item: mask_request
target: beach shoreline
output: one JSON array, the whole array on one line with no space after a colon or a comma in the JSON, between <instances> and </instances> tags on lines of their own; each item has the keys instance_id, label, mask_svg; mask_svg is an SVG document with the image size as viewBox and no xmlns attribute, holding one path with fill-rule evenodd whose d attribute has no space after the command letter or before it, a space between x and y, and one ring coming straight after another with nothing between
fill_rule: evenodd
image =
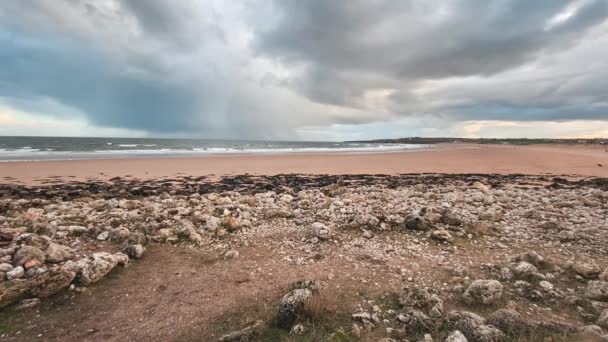
<instances>
[{"instance_id":1,"label":"beach shoreline","mask_svg":"<svg viewBox=\"0 0 608 342\"><path fill-rule=\"evenodd\" d=\"M467 173L492 174L567 175L594 177L608 177L608 153L598 146L548 145L532 145L528 146L441 144L431 149L403 152L363 153L304 153L261 155L251 154L236 155L232 154L197 157L143 158L131 158L20 162L0 162L0 183L39 184L52 180L79 181L107 180L117 177L140 179L157 179L184 176L212 176L217 177L242 174L261 175L292 174L381 174L392 175L410 173L430 173L463 174Z\"/></svg>"}]
</instances>

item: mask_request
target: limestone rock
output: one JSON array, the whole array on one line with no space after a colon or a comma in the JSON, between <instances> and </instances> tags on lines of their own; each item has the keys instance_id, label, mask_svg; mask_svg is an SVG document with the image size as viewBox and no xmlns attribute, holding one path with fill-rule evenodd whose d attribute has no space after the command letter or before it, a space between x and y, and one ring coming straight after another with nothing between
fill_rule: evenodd
<instances>
[{"instance_id":1,"label":"limestone rock","mask_svg":"<svg viewBox=\"0 0 608 342\"><path fill-rule=\"evenodd\" d=\"M599 280L593 280L587 283L587 288L585 291L585 297L593 300L597 300L605 302L608 301L608 282L603 281Z\"/></svg>"},{"instance_id":2,"label":"limestone rock","mask_svg":"<svg viewBox=\"0 0 608 342\"><path fill-rule=\"evenodd\" d=\"M214 232L217 231L217 230L221 223L221 219L218 218L214 216L210 216L206 218L205 223L205 228L210 231Z\"/></svg>"},{"instance_id":3,"label":"limestone rock","mask_svg":"<svg viewBox=\"0 0 608 342\"><path fill-rule=\"evenodd\" d=\"M72 258L73 254L72 250L69 247L50 242L46 250L46 256L47 262L54 263L59 263Z\"/></svg>"},{"instance_id":4,"label":"limestone rock","mask_svg":"<svg viewBox=\"0 0 608 342\"><path fill-rule=\"evenodd\" d=\"M521 261L513 266L512 270L516 277L521 278L527 278L531 277L535 274L538 273L538 270L535 266L530 263L525 261Z\"/></svg>"},{"instance_id":5,"label":"limestone rock","mask_svg":"<svg viewBox=\"0 0 608 342\"><path fill-rule=\"evenodd\" d=\"M139 244L134 244L136 245L132 245L125 247L124 251L130 258L137 259L141 259L145 253L146 249L143 245Z\"/></svg>"},{"instance_id":6,"label":"limestone rock","mask_svg":"<svg viewBox=\"0 0 608 342\"><path fill-rule=\"evenodd\" d=\"M306 332L306 327L302 324L301 323L293 326L290 331L289 335L295 336L304 335Z\"/></svg>"},{"instance_id":7,"label":"limestone rock","mask_svg":"<svg viewBox=\"0 0 608 342\"><path fill-rule=\"evenodd\" d=\"M503 285L499 281L495 280L477 280L472 283L465 292L463 296L465 300L471 303L488 304L492 304L501 298L503 290Z\"/></svg>"},{"instance_id":8,"label":"limestone rock","mask_svg":"<svg viewBox=\"0 0 608 342\"><path fill-rule=\"evenodd\" d=\"M195 244L199 245L203 242L203 238L202 237L196 230L192 222L189 221L184 219L180 221L180 226L177 230L177 235L180 237L186 238L193 242Z\"/></svg>"},{"instance_id":9,"label":"limestone rock","mask_svg":"<svg viewBox=\"0 0 608 342\"><path fill-rule=\"evenodd\" d=\"M100 241L104 241L108 240L110 234L109 231L104 231L97 235L96 239Z\"/></svg>"},{"instance_id":10,"label":"limestone rock","mask_svg":"<svg viewBox=\"0 0 608 342\"><path fill-rule=\"evenodd\" d=\"M290 329L298 317L303 312L305 303L313 296L313 292L309 289L306 288L302 289L294 289L283 296L280 302L277 317L277 326L283 329Z\"/></svg>"},{"instance_id":11,"label":"limestone rock","mask_svg":"<svg viewBox=\"0 0 608 342\"><path fill-rule=\"evenodd\" d=\"M424 231L429 230L432 228L431 224L423 217L419 215L413 214L409 214L411 215L406 216L403 223L403 227L408 230L420 230Z\"/></svg>"},{"instance_id":12,"label":"limestone rock","mask_svg":"<svg viewBox=\"0 0 608 342\"><path fill-rule=\"evenodd\" d=\"M589 260L576 260L572 265L572 270L577 274L585 278L589 279L593 279L597 278L602 271L600 267L595 261Z\"/></svg>"},{"instance_id":13,"label":"limestone rock","mask_svg":"<svg viewBox=\"0 0 608 342\"><path fill-rule=\"evenodd\" d=\"M437 229L439 230L434 230L431 234L432 238L438 241L444 242L448 242L450 243L454 241L454 239L450 233L447 230L443 229Z\"/></svg>"},{"instance_id":14,"label":"limestone rock","mask_svg":"<svg viewBox=\"0 0 608 342\"><path fill-rule=\"evenodd\" d=\"M476 342L491 342L506 341L506 335L494 326L487 324L485 319L477 314L465 311L452 311L447 314L446 320L449 327L461 331L469 341Z\"/></svg>"},{"instance_id":15,"label":"limestone rock","mask_svg":"<svg viewBox=\"0 0 608 342\"><path fill-rule=\"evenodd\" d=\"M17 302L23 299L32 297L45 298L67 288L74 279L76 274L74 272L61 268L57 269L53 269L47 272L26 280L13 280L0 283L0 308Z\"/></svg>"},{"instance_id":16,"label":"limestone rock","mask_svg":"<svg viewBox=\"0 0 608 342\"><path fill-rule=\"evenodd\" d=\"M19 279L23 277L25 273L25 270L23 266L18 266L8 272L6 272L6 277L10 282L10 280Z\"/></svg>"},{"instance_id":17,"label":"limestone rock","mask_svg":"<svg viewBox=\"0 0 608 342\"><path fill-rule=\"evenodd\" d=\"M41 250L45 250L48 247L49 243L49 238L45 236L41 236L36 234L30 233L26 233L28 234L23 234L19 237L19 241L25 244L25 245L35 247Z\"/></svg>"},{"instance_id":18,"label":"limestone rock","mask_svg":"<svg viewBox=\"0 0 608 342\"><path fill-rule=\"evenodd\" d=\"M100 280L120 263L124 263L123 257L118 253L115 255L105 252L98 252L100 253L95 253L87 258L82 259L77 262L80 271L78 277L78 281L83 285L87 286Z\"/></svg>"},{"instance_id":19,"label":"limestone rock","mask_svg":"<svg viewBox=\"0 0 608 342\"><path fill-rule=\"evenodd\" d=\"M283 329L289 330L296 321L298 317L302 315L306 303L313 295L319 291L320 285L318 281L310 280L303 280L290 284L288 293L283 296L280 302L277 317L277 326Z\"/></svg>"},{"instance_id":20,"label":"limestone rock","mask_svg":"<svg viewBox=\"0 0 608 342\"><path fill-rule=\"evenodd\" d=\"M442 214L441 218L441 222L448 225L453 226L460 226L463 224L463 220L460 218L450 210L446 209Z\"/></svg>"},{"instance_id":21,"label":"limestone rock","mask_svg":"<svg viewBox=\"0 0 608 342\"><path fill-rule=\"evenodd\" d=\"M455 330L451 332L446 339L445 342L468 342L467 338L458 330Z\"/></svg>"},{"instance_id":22,"label":"limestone rock","mask_svg":"<svg viewBox=\"0 0 608 342\"><path fill-rule=\"evenodd\" d=\"M499 309L490 315L487 320L487 323L492 325L498 328L503 332L510 336L519 336L526 335L530 333L534 330L535 325L533 323L529 322L522 317L517 311L510 309Z\"/></svg>"},{"instance_id":23,"label":"limestone rock","mask_svg":"<svg viewBox=\"0 0 608 342\"><path fill-rule=\"evenodd\" d=\"M13 257L13 266L23 266L27 262L33 259L36 259L42 263L46 262L46 256L43 251L36 247L26 245L17 250L17 251Z\"/></svg>"},{"instance_id":24,"label":"limestone rock","mask_svg":"<svg viewBox=\"0 0 608 342\"><path fill-rule=\"evenodd\" d=\"M241 228L241 224L238 219L235 218L231 216L226 216L222 218L222 222L221 223L224 228L229 232L235 232Z\"/></svg>"},{"instance_id":25,"label":"limestone rock","mask_svg":"<svg viewBox=\"0 0 608 342\"><path fill-rule=\"evenodd\" d=\"M11 264L7 263L0 263L0 272L10 272L13 268L13 266Z\"/></svg>"},{"instance_id":26,"label":"limestone rock","mask_svg":"<svg viewBox=\"0 0 608 342\"><path fill-rule=\"evenodd\" d=\"M404 287L400 293L399 298L399 302L403 307L408 308L423 308L427 307L431 299L431 295L426 287Z\"/></svg>"},{"instance_id":27,"label":"limestone rock","mask_svg":"<svg viewBox=\"0 0 608 342\"><path fill-rule=\"evenodd\" d=\"M586 289L585 296L590 299L594 300L603 301L608 301L608 282L596 280L594 281L589 281Z\"/></svg>"},{"instance_id":28,"label":"limestone rock","mask_svg":"<svg viewBox=\"0 0 608 342\"><path fill-rule=\"evenodd\" d=\"M397 320L405 325L409 329L416 331L427 331L425 332L433 331L436 327L436 323L433 319L428 316L423 312L419 310L412 309L405 312L397 317Z\"/></svg>"},{"instance_id":29,"label":"limestone rock","mask_svg":"<svg viewBox=\"0 0 608 342\"><path fill-rule=\"evenodd\" d=\"M600 315L597 321L597 325L605 329L608 329L608 309L605 309Z\"/></svg>"},{"instance_id":30,"label":"limestone rock","mask_svg":"<svg viewBox=\"0 0 608 342\"><path fill-rule=\"evenodd\" d=\"M322 223L318 222L313 223L311 227L313 235L321 240L326 240L330 239L332 234L331 229Z\"/></svg>"}]
</instances>

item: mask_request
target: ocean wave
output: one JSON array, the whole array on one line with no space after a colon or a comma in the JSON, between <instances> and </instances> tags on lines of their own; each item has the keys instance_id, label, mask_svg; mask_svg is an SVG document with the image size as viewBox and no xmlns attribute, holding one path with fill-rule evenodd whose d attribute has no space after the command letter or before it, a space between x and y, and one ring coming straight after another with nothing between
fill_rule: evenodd
<instances>
[{"instance_id":1,"label":"ocean wave","mask_svg":"<svg viewBox=\"0 0 608 342\"><path fill-rule=\"evenodd\" d=\"M178 148L143 149L139 148L115 149L101 149L89 151L55 151L51 149L42 150L38 149L0 149L0 160L5 161L28 160L57 160L111 158L115 157L119 158L149 156L197 156L231 154L282 154L315 153L378 153L421 150L428 149L431 145L395 144L349 144L347 145L333 145L337 147L269 147L273 145L262 147L210 147ZM121 147L136 147L140 146L153 147L140 144L122 144Z\"/></svg>"}]
</instances>

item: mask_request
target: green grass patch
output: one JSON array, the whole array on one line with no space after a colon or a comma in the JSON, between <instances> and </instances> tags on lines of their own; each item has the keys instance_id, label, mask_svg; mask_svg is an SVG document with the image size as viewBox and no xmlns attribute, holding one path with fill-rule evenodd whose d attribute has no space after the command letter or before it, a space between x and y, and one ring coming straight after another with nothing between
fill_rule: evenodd
<instances>
[{"instance_id":1,"label":"green grass patch","mask_svg":"<svg viewBox=\"0 0 608 342\"><path fill-rule=\"evenodd\" d=\"M11 307L0 310L0 335L8 334L12 334L16 332L17 328L15 327L13 323L14 311Z\"/></svg>"}]
</instances>

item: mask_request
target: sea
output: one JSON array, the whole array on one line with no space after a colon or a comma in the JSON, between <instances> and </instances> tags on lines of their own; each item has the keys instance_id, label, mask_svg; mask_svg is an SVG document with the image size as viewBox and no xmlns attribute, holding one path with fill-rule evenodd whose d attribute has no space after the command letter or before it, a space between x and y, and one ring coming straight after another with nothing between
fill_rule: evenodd
<instances>
[{"instance_id":1,"label":"sea","mask_svg":"<svg viewBox=\"0 0 608 342\"><path fill-rule=\"evenodd\" d=\"M78 137L28 137L0 136L0 162L13 161L73 160L82 159L137 158L153 157L190 156L204 156L222 154L275 154L298 153L381 153L403 151L414 151L430 148L430 145L359 142L321 142L299 141L260 141L238 140L182 139L150 138L100 138Z\"/></svg>"}]
</instances>

